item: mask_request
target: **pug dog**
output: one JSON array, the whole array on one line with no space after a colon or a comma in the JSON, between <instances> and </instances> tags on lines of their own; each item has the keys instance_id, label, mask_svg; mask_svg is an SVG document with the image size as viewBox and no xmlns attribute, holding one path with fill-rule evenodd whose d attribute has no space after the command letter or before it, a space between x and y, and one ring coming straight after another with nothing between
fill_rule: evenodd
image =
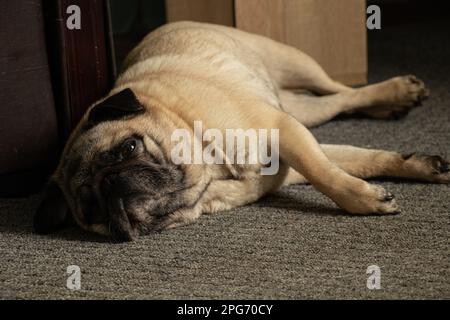
<instances>
[{"instance_id":1,"label":"pug dog","mask_svg":"<svg viewBox=\"0 0 450 320\"><path fill-rule=\"evenodd\" d=\"M125 241L153 232L184 225L197 219L201 214L226 210L251 203L283 186L296 183L310 183L348 213L358 215L387 215L401 213L393 195L380 186L368 183L362 179L380 176L408 178L436 183L450 183L450 163L439 156L366 149L345 145L320 145L307 128L327 122L340 114L362 113L373 118L387 118L404 114L428 97L429 93L422 81L411 75L396 77L386 81L359 88L352 88L332 80L312 58L299 50L264 37L223 26L191 22L179 22L166 25L149 34L129 54L111 93L90 107L68 140L57 168L50 180L46 193L34 219L34 229L40 233L51 233L74 222L84 229ZM268 164L235 163L226 160L223 164L175 163L171 156L174 142L171 138L175 130L183 129L195 139L193 123L201 120L204 130L211 128L224 132L229 128L278 130L279 140L268 140L267 147L274 151L273 144L278 143L279 168L275 175L262 175L260 169Z\"/></svg>"}]
</instances>

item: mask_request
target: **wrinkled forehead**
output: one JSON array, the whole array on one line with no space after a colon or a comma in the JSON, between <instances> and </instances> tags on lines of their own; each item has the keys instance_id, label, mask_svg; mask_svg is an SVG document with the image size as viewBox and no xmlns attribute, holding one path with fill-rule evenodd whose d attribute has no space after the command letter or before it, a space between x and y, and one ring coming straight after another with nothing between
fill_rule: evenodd
<instances>
[{"instance_id":1,"label":"wrinkled forehead","mask_svg":"<svg viewBox=\"0 0 450 320\"><path fill-rule=\"evenodd\" d=\"M83 160L90 160L95 153L94 151L103 151L118 143L132 131L132 124L126 120L135 119L141 117L145 114L145 109L131 89L127 88L109 96L93 105L85 114L80 122L70 137L63 153L62 162L64 166L71 158L80 158Z\"/></svg>"},{"instance_id":2,"label":"wrinkled forehead","mask_svg":"<svg viewBox=\"0 0 450 320\"><path fill-rule=\"evenodd\" d=\"M81 131L63 158L70 158L75 156L79 156L85 160L91 160L96 153L102 152L108 150L117 145L130 136L139 133L123 120L123 122L117 121L100 124L95 127L85 131Z\"/></svg>"},{"instance_id":3,"label":"wrinkled forehead","mask_svg":"<svg viewBox=\"0 0 450 320\"><path fill-rule=\"evenodd\" d=\"M98 154L108 150L119 144L129 137L139 132L124 122L115 121L113 122L103 123L84 131L81 129L72 141L71 145L67 146L61 159L59 170L61 180L65 180L73 178L76 174L82 176L86 174L87 166L95 159Z\"/></svg>"},{"instance_id":4,"label":"wrinkled forehead","mask_svg":"<svg viewBox=\"0 0 450 320\"><path fill-rule=\"evenodd\" d=\"M57 180L64 183L75 178L74 184L81 184L90 173L90 165L95 162L98 156L105 151L109 151L123 143L127 139L138 136L142 138L145 150L155 156L166 159L169 156L165 150L170 150L170 141L163 130L150 130L152 121L143 115L131 120L105 122L84 131L75 132L70 144L66 146L57 171Z\"/></svg>"},{"instance_id":5,"label":"wrinkled forehead","mask_svg":"<svg viewBox=\"0 0 450 320\"><path fill-rule=\"evenodd\" d=\"M69 152L80 155L89 160L89 156L96 152L102 152L108 150L117 145L127 138L134 134L138 134L140 130L136 129L126 121L115 121L97 125L97 126L86 131L80 133L79 137L75 140Z\"/></svg>"}]
</instances>

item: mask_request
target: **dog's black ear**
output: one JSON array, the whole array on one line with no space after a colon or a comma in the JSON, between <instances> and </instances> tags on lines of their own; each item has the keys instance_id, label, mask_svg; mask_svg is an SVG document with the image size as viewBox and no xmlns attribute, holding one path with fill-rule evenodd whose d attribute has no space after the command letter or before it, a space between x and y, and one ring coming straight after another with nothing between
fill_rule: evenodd
<instances>
[{"instance_id":1,"label":"dog's black ear","mask_svg":"<svg viewBox=\"0 0 450 320\"><path fill-rule=\"evenodd\" d=\"M103 101L92 108L89 114L88 118L88 122L92 127L101 122L108 121L119 120L128 117L143 113L145 110L131 89L127 88L109 97Z\"/></svg>"},{"instance_id":2,"label":"dog's black ear","mask_svg":"<svg viewBox=\"0 0 450 320\"><path fill-rule=\"evenodd\" d=\"M69 226L74 225L74 220L70 212L69 208L62 191L58 185L53 181L51 180L48 185L42 201L35 214L33 223L34 231L37 233L46 234L54 232Z\"/></svg>"}]
</instances>

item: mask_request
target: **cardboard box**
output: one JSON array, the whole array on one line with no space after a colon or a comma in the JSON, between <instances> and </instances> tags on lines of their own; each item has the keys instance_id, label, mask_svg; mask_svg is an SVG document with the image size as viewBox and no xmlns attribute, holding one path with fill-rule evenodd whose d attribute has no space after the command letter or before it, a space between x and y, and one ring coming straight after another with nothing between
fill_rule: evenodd
<instances>
[{"instance_id":1,"label":"cardboard box","mask_svg":"<svg viewBox=\"0 0 450 320\"><path fill-rule=\"evenodd\" d=\"M367 45L366 22L366 7L365 0L221 0L166 0L166 9L168 21L190 20L216 23L226 25L231 25L243 30L267 36L276 40L298 48L310 55L319 62L332 78L349 85L365 84L367 80Z\"/></svg>"},{"instance_id":2,"label":"cardboard box","mask_svg":"<svg viewBox=\"0 0 450 320\"><path fill-rule=\"evenodd\" d=\"M234 19L234 0L166 0L166 13L168 22L170 22L186 20L202 22L206 22L230 26L235 26Z\"/></svg>"}]
</instances>

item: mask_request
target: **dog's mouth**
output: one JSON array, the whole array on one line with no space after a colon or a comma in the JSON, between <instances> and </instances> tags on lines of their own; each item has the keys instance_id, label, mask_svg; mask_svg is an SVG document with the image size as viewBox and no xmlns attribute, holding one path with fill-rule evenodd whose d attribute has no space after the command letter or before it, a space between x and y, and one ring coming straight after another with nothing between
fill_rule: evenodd
<instances>
[{"instance_id":1,"label":"dog's mouth","mask_svg":"<svg viewBox=\"0 0 450 320\"><path fill-rule=\"evenodd\" d=\"M84 229L110 236L115 239L123 241L129 241L136 237L137 233L137 229L139 222L131 209L127 207L128 200L133 195L128 195L112 188L111 179L104 177L95 184L84 185L78 189L77 196L77 208L75 212L77 223Z\"/></svg>"},{"instance_id":2,"label":"dog's mouth","mask_svg":"<svg viewBox=\"0 0 450 320\"><path fill-rule=\"evenodd\" d=\"M151 168L139 167L108 174L97 180L95 184L82 186L78 191L78 201L77 220L82 228L109 236L118 241L131 241L140 235L159 230L158 225L166 216L184 206L183 193L185 189L181 184L177 184L175 179L165 182L153 173Z\"/></svg>"},{"instance_id":3,"label":"dog's mouth","mask_svg":"<svg viewBox=\"0 0 450 320\"><path fill-rule=\"evenodd\" d=\"M108 233L113 239L121 241L132 241L137 235L137 229L139 222L132 209L125 205L130 197L136 197L136 194L132 195L125 193L117 188L117 184L113 178L118 176L115 173L114 175L105 177L101 183L99 199L102 203L101 208L106 212L108 231ZM126 185L124 179L122 179L121 184Z\"/></svg>"},{"instance_id":4,"label":"dog's mouth","mask_svg":"<svg viewBox=\"0 0 450 320\"><path fill-rule=\"evenodd\" d=\"M121 194L108 189L107 192L95 192L99 189L88 186L83 186L80 190L78 201L79 207L76 213L79 224L82 228L98 233L109 236L118 241L131 241L137 237L145 223L148 223L152 215L150 203L152 202L152 195L147 195L141 192L137 192L130 194Z\"/></svg>"},{"instance_id":5,"label":"dog's mouth","mask_svg":"<svg viewBox=\"0 0 450 320\"><path fill-rule=\"evenodd\" d=\"M152 205L149 205L154 202L148 195L134 195L121 196L113 195L100 199L94 199L95 198L92 194L88 202L80 202L80 207L77 212L79 225L84 229L108 236L118 241L130 241L135 239L150 223L154 214L151 210Z\"/></svg>"},{"instance_id":6,"label":"dog's mouth","mask_svg":"<svg viewBox=\"0 0 450 320\"><path fill-rule=\"evenodd\" d=\"M108 206L109 220L109 231L111 236L115 239L121 241L130 241L134 239L138 234L138 227L140 222L135 215L131 212L127 211L125 207L123 198L110 199Z\"/></svg>"}]
</instances>

